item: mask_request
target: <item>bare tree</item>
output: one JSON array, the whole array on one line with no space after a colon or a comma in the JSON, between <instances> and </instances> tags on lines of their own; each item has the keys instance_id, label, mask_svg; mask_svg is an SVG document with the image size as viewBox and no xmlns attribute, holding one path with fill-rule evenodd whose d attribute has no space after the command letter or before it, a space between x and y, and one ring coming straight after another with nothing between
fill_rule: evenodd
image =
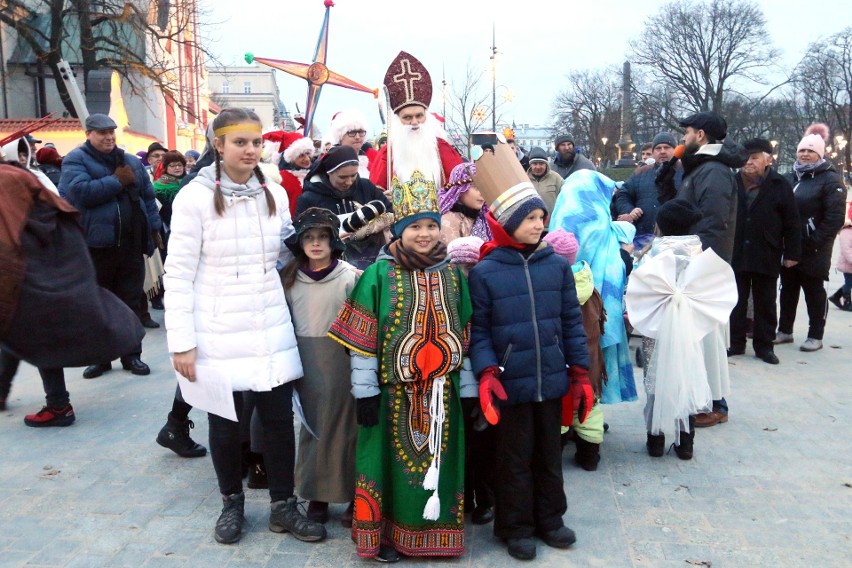
<instances>
[{"instance_id":1,"label":"bare tree","mask_svg":"<svg viewBox=\"0 0 852 568\"><path fill-rule=\"evenodd\" d=\"M558 94L553 105L553 113L555 117L555 131L570 131L574 135L575 145L586 148L590 158L609 159L620 134L621 86L621 71L614 66L601 70L585 70L569 73L566 78L567 87ZM603 145L603 138L607 138L607 145Z\"/></svg>"},{"instance_id":2,"label":"bare tree","mask_svg":"<svg viewBox=\"0 0 852 568\"><path fill-rule=\"evenodd\" d=\"M153 86L195 116L199 111L192 106L193 97L177 96L183 78L188 74L196 75L207 59L214 59L198 35L198 0L157 0L153 2L114 0L35 0L0 0L0 21L14 29L32 51L37 64L46 65L51 72L63 105L72 116L77 116L57 65L64 58L82 66L84 85L90 72L103 67L114 69L120 73L133 94L143 94Z\"/></svg>"},{"instance_id":3,"label":"bare tree","mask_svg":"<svg viewBox=\"0 0 852 568\"><path fill-rule=\"evenodd\" d=\"M772 48L763 13L756 3L748 0L712 0L697 3L674 0L665 5L647 20L639 38L631 42L632 58L637 64L653 69L660 87L677 94L679 105L669 111L677 115L704 110L723 111L724 98L727 91L736 93L735 86L749 83L763 85L764 81L760 74L779 56L777 50Z\"/></svg>"},{"instance_id":4,"label":"bare tree","mask_svg":"<svg viewBox=\"0 0 852 568\"><path fill-rule=\"evenodd\" d=\"M490 91L483 81L484 71L476 70L469 61L465 69L464 75L459 82L451 84L450 93L444 93L447 110L445 121L446 130L452 136L456 135L464 142L468 150L467 155L470 155L470 135L482 129L486 123L490 121Z\"/></svg>"},{"instance_id":5,"label":"bare tree","mask_svg":"<svg viewBox=\"0 0 852 568\"><path fill-rule=\"evenodd\" d=\"M796 86L805 100L812 105L814 114L810 118L828 123L836 135L842 136L846 141L842 151L844 157L843 162L849 167L852 136L852 27L848 27L842 31L827 38L810 44L807 53L797 67L795 73ZM843 142L837 139L833 148L837 149L837 143Z\"/></svg>"}]
</instances>

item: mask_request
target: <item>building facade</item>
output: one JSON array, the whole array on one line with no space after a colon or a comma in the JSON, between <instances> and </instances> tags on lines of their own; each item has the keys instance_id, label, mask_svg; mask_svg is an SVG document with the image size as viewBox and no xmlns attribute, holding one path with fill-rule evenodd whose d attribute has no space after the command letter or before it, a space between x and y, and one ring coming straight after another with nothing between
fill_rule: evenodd
<instances>
[{"instance_id":1,"label":"building facade","mask_svg":"<svg viewBox=\"0 0 852 568\"><path fill-rule=\"evenodd\" d=\"M210 115L205 59L199 35L195 0L172 0L168 2L153 0L133 0L141 18L128 25L122 16L113 17L110 29L118 31L115 37L134 61L144 61L147 67L161 71L161 80L156 82L133 70L129 63L121 69L128 77L121 82L121 94L131 130L161 142L169 148L184 151L192 148L202 150L205 144L205 130ZM56 116L69 116L50 70L42 63L33 48L13 26L0 22L0 68L3 92L0 101L0 119L35 119L53 111ZM95 86L87 93L84 77L80 25L74 18L68 17L63 22L62 58L68 62L76 78L77 84L90 109L94 98L110 97L112 82L107 69L107 80L101 82L102 92L95 93ZM21 26L49 35L53 18L50 3L0 1L0 9L9 9ZM92 22L105 16L98 11L124 6L92 3ZM96 47L94 56L99 60L109 60L110 51Z\"/></svg>"},{"instance_id":2,"label":"building facade","mask_svg":"<svg viewBox=\"0 0 852 568\"><path fill-rule=\"evenodd\" d=\"M235 107L248 108L256 112L262 121L264 130L280 129L293 130L292 120L280 98L280 92L277 84L274 69L259 65L210 67L208 79L212 99L220 108Z\"/></svg>"}]
</instances>

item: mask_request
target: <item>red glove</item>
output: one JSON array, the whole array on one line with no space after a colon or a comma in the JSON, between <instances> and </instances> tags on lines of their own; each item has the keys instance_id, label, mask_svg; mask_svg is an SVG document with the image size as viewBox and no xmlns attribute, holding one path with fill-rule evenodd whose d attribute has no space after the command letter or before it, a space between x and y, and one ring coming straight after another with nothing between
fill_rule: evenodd
<instances>
[{"instance_id":1,"label":"red glove","mask_svg":"<svg viewBox=\"0 0 852 568\"><path fill-rule=\"evenodd\" d=\"M570 385L568 393L573 404L573 409L577 414L580 424L585 422L594 404L594 394L587 369L577 366L571 366L568 371Z\"/></svg>"},{"instance_id":2,"label":"red glove","mask_svg":"<svg viewBox=\"0 0 852 568\"><path fill-rule=\"evenodd\" d=\"M499 404L495 399L495 397L500 400L507 400L507 395L498 378L500 372L499 368L495 366L491 366L482 371L479 378L479 386L480 404L484 415L488 423L495 426L500 420Z\"/></svg>"}]
</instances>

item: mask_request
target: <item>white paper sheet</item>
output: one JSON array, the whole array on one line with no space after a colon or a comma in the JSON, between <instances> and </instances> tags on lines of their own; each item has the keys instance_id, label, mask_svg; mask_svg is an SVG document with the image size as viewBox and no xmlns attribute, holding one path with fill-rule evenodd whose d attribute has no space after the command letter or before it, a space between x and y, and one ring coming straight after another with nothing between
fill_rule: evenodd
<instances>
[{"instance_id":1,"label":"white paper sheet","mask_svg":"<svg viewBox=\"0 0 852 568\"><path fill-rule=\"evenodd\" d=\"M315 439L319 439L317 435L313 430L308 423L306 419L298 390L294 388L293 393L294 411L297 417L301 423L307 430Z\"/></svg>"},{"instance_id":2,"label":"white paper sheet","mask_svg":"<svg viewBox=\"0 0 852 568\"><path fill-rule=\"evenodd\" d=\"M229 378L210 366L196 364L196 380L191 382L179 373L175 372L184 400L192 406L211 413L236 422L237 418L235 409L231 382Z\"/></svg>"}]
</instances>

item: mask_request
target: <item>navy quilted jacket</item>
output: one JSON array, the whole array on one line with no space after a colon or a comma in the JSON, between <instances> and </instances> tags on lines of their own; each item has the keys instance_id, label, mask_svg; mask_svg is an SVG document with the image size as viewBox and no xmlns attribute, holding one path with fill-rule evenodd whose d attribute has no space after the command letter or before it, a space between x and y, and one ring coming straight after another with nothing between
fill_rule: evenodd
<instances>
[{"instance_id":1,"label":"navy quilted jacket","mask_svg":"<svg viewBox=\"0 0 852 568\"><path fill-rule=\"evenodd\" d=\"M478 376L481 371L490 366L503 366L501 378L510 405L549 400L564 396L568 390L567 364L588 368L589 362L585 334L572 271L567 261L556 254L549 245L544 244L526 259L519 251L506 247L497 247L472 269L469 279L473 310L470 354L474 373Z\"/></svg>"}]
</instances>

